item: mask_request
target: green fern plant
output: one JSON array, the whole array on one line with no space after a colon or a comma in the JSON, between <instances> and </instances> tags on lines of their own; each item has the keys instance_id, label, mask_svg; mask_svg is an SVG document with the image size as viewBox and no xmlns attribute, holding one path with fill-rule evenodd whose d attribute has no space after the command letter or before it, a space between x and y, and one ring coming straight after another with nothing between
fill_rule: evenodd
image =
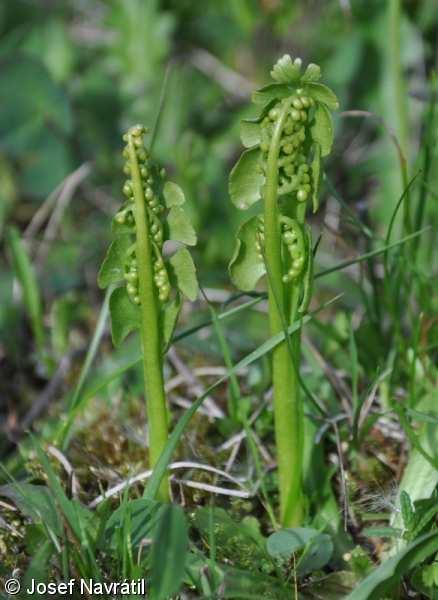
<instances>
[{"instance_id":1,"label":"green fern plant","mask_svg":"<svg viewBox=\"0 0 438 600\"><path fill-rule=\"evenodd\" d=\"M193 301L199 293L195 267L187 246L196 245L196 235L184 211L185 198L182 189L174 183L166 180L165 171L154 162L144 144L145 127L136 124L124 136L125 146L123 156L125 160L124 171L127 178L123 188L125 200L112 221L113 239L98 275L99 286L104 289L111 284L123 283L113 291L109 301L113 342L117 347L132 330L140 329L142 348L146 406L149 434L149 464L153 468L161 454L168 438L168 415L163 378L163 356L171 340L181 307L181 294ZM177 242L179 247L168 257L163 244L171 240ZM169 485L165 480L160 489L160 500L169 500Z\"/></svg>"},{"instance_id":2,"label":"green fern plant","mask_svg":"<svg viewBox=\"0 0 438 600\"><path fill-rule=\"evenodd\" d=\"M321 74L318 66L310 63L303 73L301 60L285 55L276 64L271 73L274 82L253 93L253 102L261 108L256 118L243 120L241 127L241 137L245 150L231 171L229 185L230 198L237 208L246 210L262 199L261 212L244 223L238 231L236 247L229 268L231 277L236 286L245 291L252 291L261 277L267 273L269 304L269 321L272 335L284 332L291 323L306 313L311 296L313 272L313 252L310 226L305 224L307 204L311 201L314 213L317 209L321 175L321 159L330 153L333 140L333 128L331 110L338 108L337 98L329 88L319 82ZM274 349L272 357L275 426L280 500L280 514L282 525L295 526L302 522L304 507L304 499L302 486L303 436L303 411L299 391L300 335L299 331Z\"/></svg>"}]
</instances>

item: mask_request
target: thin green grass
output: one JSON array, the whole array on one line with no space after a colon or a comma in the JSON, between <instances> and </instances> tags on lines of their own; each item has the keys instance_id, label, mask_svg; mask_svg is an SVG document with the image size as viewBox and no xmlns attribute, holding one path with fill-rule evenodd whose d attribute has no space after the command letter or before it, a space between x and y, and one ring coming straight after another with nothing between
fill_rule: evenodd
<instances>
[{"instance_id":1,"label":"thin green grass","mask_svg":"<svg viewBox=\"0 0 438 600\"><path fill-rule=\"evenodd\" d=\"M97 321L95 329L80 372L79 377L67 407L67 419L61 430L57 442L64 451L68 445L71 428L80 408L82 394L87 379L98 352L100 344L104 334L109 312L109 299L114 289L114 286L109 286L106 292Z\"/></svg>"}]
</instances>

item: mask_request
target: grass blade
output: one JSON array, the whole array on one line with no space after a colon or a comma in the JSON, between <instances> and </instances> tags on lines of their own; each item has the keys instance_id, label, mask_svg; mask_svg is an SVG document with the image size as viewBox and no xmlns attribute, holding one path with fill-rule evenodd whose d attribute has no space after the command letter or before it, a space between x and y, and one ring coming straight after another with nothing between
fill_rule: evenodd
<instances>
[{"instance_id":1,"label":"grass blade","mask_svg":"<svg viewBox=\"0 0 438 600\"><path fill-rule=\"evenodd\" d=\"M172 64L168 64L166 69L161 88L160 95L157 112L151 135L149 148L149 152L152 152L161 121L162 116L164 109L165 101L172 68Z\"/></svg>"},{"instance_id":2,"label":"grass blade","mask_svg":"<svg viewBox=\"0 0 438 600\"><path fill-rule=\"evenodd\" d=\"M342 197L333 184L329 177L325 174L325 180L329 191L340 204L344 212L348 214L352 223L360 230L363 235L371 240L375 238L374 234L369 227L366 226L357 216L350 206Z\"/></svg>"},{"instance_id":3,"label":"grass blade","mask_svg":"<svg viewBox=\"0 0 438 600\"><path fill-rule=\"evenodd\" d=\"M42 302L37 280L36 274L30 260L19 233L15 227L10 227L7 231L7 240L12 258L16 276L19 281L22 291L24 304L29 317L33 333L38 354L42 362L48 366L48 359L45 348L45 333L43 319L43 313Z\"/></svg>"},{"instance_id":4,"label":"grass blade","mask_svg":"<svg viewBox=\"0 0 438 600\"><path fill-rule=\"evenodd\" d=\"M334 266L319 272L315 274L315 279L326 276L332 273L346 268L351 265L365 261L375 256L386 253L386 252L403 244L421 235L430 229L430 225L403 237L395 242L394 242L377 249L361 255L357 257L343 261Z\"/></svg>"},{"instance_id":5,"label":"grass blade","mask_svg":"<svg viewBox=\"0 0 438 600\"><path fill-rule=\"evenodd\" d=\"M185 562L188 546L188 528L185 515L181 507L177 505L168 504L163 506L161 516L153 541L151 556L151 600L164 600L179 591L185 573Z\"/></svg>"},{"instance_id":6,"label":"grass blade","mask_svg":"<svg viewBox=\"0 0 438 600\"><path fill-rule=\"evenodd\" d=\"M114 288L113 286L108 286L102 307L98 319L95 330L80 373L79 378L69 403L67 420L61 432L58 443L62 446L63 450L67 449L70 431L78 411L82 403L81 395L87 378L92 365L95 359L100 343L105 331L105 327L109 311L109 299Z\"/></svg>"}]
</instances>

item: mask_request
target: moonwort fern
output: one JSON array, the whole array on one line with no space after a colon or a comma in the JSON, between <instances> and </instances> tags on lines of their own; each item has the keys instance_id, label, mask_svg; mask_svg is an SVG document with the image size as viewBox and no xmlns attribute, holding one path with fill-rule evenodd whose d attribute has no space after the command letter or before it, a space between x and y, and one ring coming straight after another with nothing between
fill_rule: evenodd
<instances>
[{"instance_id":1,"label":"moonwort fern","mask_svg":"<svg viewBox=\"0 0 438 600\"><path fill-rule=\"evenodd\" d=\"M155 465L166 443L168 435L168 419L163 377L163 356L170 342L181 307L181 293L193 300L197 297L198 289L195 268L190 254L186 247L196 243L196 235L183 209L185 199L183 191L174 183L166 180L165 171L153 160L144 144L145 127L136 124L124 136L124 172L127 178L123 187L124 200L112 223L113 239L98 275L98 283L101 288L120 283L110 296L110 308L113 343L118 346L132 330L139 329L141 338L146 402L149 436L149 460L151 468ZM160 494L161 500L167 500L170 494L167 481L161 487ZM172 253L169 255L164 243L171 240L176 243Z\"/></svg>"},{"instance_id":2,"label":"moonwort fern","mask_svg":"<svg viewBox=\"0 0 438 600\"><path fill-rule=\"evenodd\" d=\"M263 274L268 276L269 320L272 335L285 331L290 324L306 312L311 296L313 272L313 251L310 227L305 223L307 206L311 200L314 213L317 209L321 175L321 159L330 153L333 139L333 125L330 111L338 107L337 98L331 90L320 82L320 67L310 63L303 73L301 60L285 55L276 64L271 73L274 82L253 93L253 102L261 108L256 118L243 120L241 128L241 140L246 149L230 173L229 189L232 202L240 209L247 209L261 200L260 214L249 219L239 229L234 253L229 268L232 280L243 291L252 291ZM302 485L303 439L303 410L299 392L300 333L297 332L274 349L272 359L275 429L277 452L281 523L287 527L301 524L304 510L304 497Z\"/></svg>"}]
</instances>

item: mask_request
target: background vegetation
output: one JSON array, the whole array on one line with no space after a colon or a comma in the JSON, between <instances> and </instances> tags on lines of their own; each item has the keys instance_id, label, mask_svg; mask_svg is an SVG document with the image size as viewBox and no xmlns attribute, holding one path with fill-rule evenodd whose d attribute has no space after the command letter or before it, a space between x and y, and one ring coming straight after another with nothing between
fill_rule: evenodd
<instances>
[{"instance_id":1,"label":"background vegetation","mask_svg":"<svg viewBox=\"0 0 438 600\"><path fill-rule=\"evenodd\" d=\"M176 0L16 0L0 4L0 366L2 493L0 528L1 577L16 569L39 576L81 574L108 579L110 573L134 578L145 572L137 553L142 538L162 539L165 532L134 529L133 547L125 535L113 534L111 550L104 552L99 530L120 501L113 499L96 511L80 512L106 489L145 469L147 454L137 337L114 351L95 278L110 238L110 220L121 202L121 133L134 123L154 124L167 71L167 84L155 152L173 179L183 187L200 243L193 251L199 279L212 306L202 296L184 311L184 326L192 327L227 309L224 305L235 293L227 273L235 232L243 217L229 202L227 176L240 151L239 120L251 115L250 92L268 81L269 68L284 52L320 64L326 81L340 98L341 110L335 117L335 145L326 169L322 208L312 222L315 238L320 235L317 258L318 277L312 309L342 292L343 296L305 327L303 377L310 392L326 409L322 421L308 402L307 461L308 525L331 536L334 552L297 572L289 554L273 566L262 537L273 533L268 511L276 502L269 367L264 354L227 384L216 387L194 420L172 460L209 464L230 474L251 494L213 496L207 485L241 490L217 474L188 468L175 474L175 498L191 516L187 571L154 581L154 567L163 560L159 550L144 553L157 597L177 592L184 579L183 597L250 597L248 589L265 597L288 598L295 587L302 598L342 598L380 563L398 555L398 562L357 598L437 597L435 488L437 484L436 329L433 278L436 273L433 231L438 219L435 93L438 15L434 1L360 0L233 0L228 2ZM180 340L170 351L165 369L175 420L207 386L269 336L264 303ZM186 528L184 515L164 513L157 520L175 523L176 542L166 539L167 546L177 549ZM355 259L419 231L420 235L358 263ZM119 516L119 533L135 521L135 507ZM9 478L21 481L32 501L28 507ZM62 426L70 433L62 454L55 446ZM403 496L418 519L411 522L399 503ZM141 497L142 484L131 487L124 501ZM240 414L229 416L230 399L238 397ZM52 493L47 495L33 488L47 481ZM213 502L228 512L200 510ZM40 513L51 514L48 533ZM345 261L352 261L346 268L326 272ZM230 519L243 523L237 533Z\"/></svg>"}]
</instances>

